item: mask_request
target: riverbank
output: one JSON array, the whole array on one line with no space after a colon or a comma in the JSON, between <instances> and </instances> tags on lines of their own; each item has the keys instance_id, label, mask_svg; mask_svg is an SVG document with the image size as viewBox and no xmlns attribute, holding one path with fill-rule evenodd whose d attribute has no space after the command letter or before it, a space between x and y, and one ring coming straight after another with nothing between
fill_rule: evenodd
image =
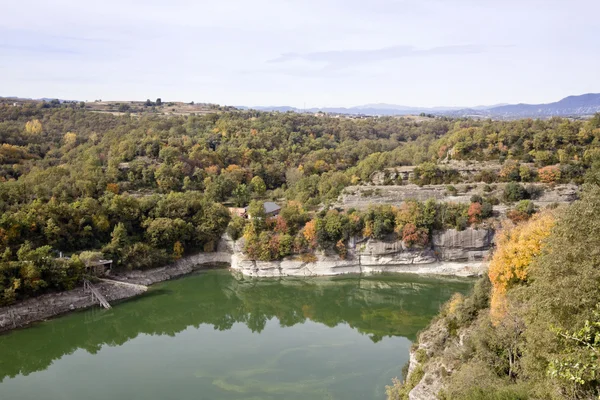
<instances>
[{"instance_id":1,"label":"riverbank","mask_svg":"<svg viewBox=\"0 0 600 400\"><path fill-rule=\"evenodd\" d=\"M449 231L435 235L432 248L414 250L404 248L401 242L388 242L371 240L355 244L356 249L349 252L349 258L342 260L338 256L316 255L314 261L308 262L293 257L279 261L257 261L245 259L241 250L241 243L234 243L226 238L221 241L216 252L195 254L184 257L170 265L154 269L129 271L111 275L109 280L104 280L94 285L109 302L122 300L140 295L146 290L145 286L186 275L207 266L226 264L234 271L250 277L274 277L295 276L302 277L350 274L389 273L409 273L425 275L440 275L466 277L482 275L487 267L485 260L491 246L493 236L490 231L469 229L461 232ZM80 287L70 291L47 294L9 306L0 308L0 332L26 326L34 322L54 317L68 312L87 308L97 305L91 296ZM134 285L122 285L118 282L126 282Z\"/></svg>"},{"instance_id":2,"label":"riverbank","mask_svg":"<svg viewBox=\"0 0 600 400\"><path fill-rule=\"evenodd\" d=\"M230 263L231 254L221 251L212 253L200 253L183 258L168 266L145 271L130 271L110 276L111 280L105 279L93 284L95 288L110 302L122 300L134 297L144 293L149 285L189 274L208 265L212 265L220 263ZM50 293L22 301L16 304L0 308L0 333L22 327L70 312L85 309L98 304L81 286L69 291ZM120 284L125 281L128 285Z\"/></svg>"}]
</instances>

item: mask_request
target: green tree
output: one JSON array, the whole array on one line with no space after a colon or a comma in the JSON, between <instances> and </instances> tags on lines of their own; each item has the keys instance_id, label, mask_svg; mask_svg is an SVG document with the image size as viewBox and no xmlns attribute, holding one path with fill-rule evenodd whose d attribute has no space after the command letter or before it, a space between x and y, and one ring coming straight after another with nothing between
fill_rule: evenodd
<instances>
[{"instance_id":1,"label":"green tree","mask_svg":"<svg viewBox=\"0 0 600 400\"><path fill-rule=\"evenodd\" d=\"M259 196L265 195L264 194L266 190L266 185L263 179L259 176L254 176L256 177L253 177L250 183L250 188L252 192Z\"/></svg>"}]
</instances>

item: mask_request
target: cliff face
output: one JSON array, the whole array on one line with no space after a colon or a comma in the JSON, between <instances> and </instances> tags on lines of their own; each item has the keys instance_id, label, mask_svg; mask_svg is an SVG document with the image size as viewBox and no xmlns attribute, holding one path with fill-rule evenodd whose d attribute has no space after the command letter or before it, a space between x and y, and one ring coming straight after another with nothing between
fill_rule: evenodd
<instances>
[{"instance_id":1,"label":"cliff face","mask_svg":"<svg viewBox=\"0 0 600 400\"><path fill-rule=\"evenodd\" d=\"M351 208L365 209L374 204L384 204L397 205L410 199L424 201L432 198L437 201L446 202L470 204L472 195L493 196L501 200L506 183L496 183L491 191L485 191L491 187L484 183L470 183L468 184L456 184L457 194L448 194L447 185L429 185L419 186L414 184L398 185L386 185L352 186L346 187L335 205L346 209ZM531 183L526 185L535 187L541 192L537 198L533 199L536 206L543 207L553 203L571 203L578 198L579 188L573 184L550 185L541 183ZM494 211L504 212L507 205L494 206Z\"/></svg>"},{"instance_id":2,"label":"cliff face","mask_svg":"<svg viewBox=\"0 0 600 400\"><path fill-rule=\"evenodd\" d=\"M245 275L254 276L301 276L334 275L346 273L391 272L469 276L481 274L485 267L485 259L493 245L493 231L485 229L467 229L463 231L450 230L434 233L431 245L425 248L407 248L402 241L384 241L371 239L364 241L350 240L348 257L343 260L336 255L318 254L315 262L306 262L293 257L278 261L263 262L245 259L241 251L242 243L237 243L233 251L231 267Z\"/></svg>"}]
</instances>

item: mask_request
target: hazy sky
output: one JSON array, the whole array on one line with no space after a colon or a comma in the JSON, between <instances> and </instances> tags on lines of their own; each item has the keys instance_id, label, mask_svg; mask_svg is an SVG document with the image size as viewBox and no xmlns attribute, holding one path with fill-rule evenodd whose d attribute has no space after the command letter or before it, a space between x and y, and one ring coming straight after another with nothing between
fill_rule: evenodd
<instances>
[{"instance_id":1,"label":"hazy sky","mask_svg":"<svg viewBox=\"0 0 600 400\"><path fill-rule=\"evenodd\" d=\"M42 0L4 1L0 17L0 96L49 97L83 100L136 100L155 99L206 102L234 105L348 106L382 102L415 106L469 106L507 102L549 102L574 93L600 92L600 0L196 0L104 0L100 1Z\"/></svg>"}]
</instances>

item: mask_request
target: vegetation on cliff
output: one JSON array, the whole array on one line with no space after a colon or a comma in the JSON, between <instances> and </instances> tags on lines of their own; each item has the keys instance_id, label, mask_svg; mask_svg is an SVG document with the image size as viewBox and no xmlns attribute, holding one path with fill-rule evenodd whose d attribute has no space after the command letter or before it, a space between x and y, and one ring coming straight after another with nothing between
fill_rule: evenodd
<instances>
[{"instance_id":1,"label":"vegetation on cliff","mask_svg":"<svg viewBox=\"0 0 600 400\"><path fill-rule=\"evenodd\" d=\"M440 399L591 399L600 396L600 217L600 186L589 185L580 200L565 209L543 214L503 232L490 266L489 277L485 277L470 297L456 296L443 308L441 314L428 330L421 335L417 352L423 353L419 363L423 378L416 383L410 377L407 384L397 384L389 388L390 399L406 398L408 390L422 391L436 379L444 383L437 394Z\"/></svg>"}]
</instances>

